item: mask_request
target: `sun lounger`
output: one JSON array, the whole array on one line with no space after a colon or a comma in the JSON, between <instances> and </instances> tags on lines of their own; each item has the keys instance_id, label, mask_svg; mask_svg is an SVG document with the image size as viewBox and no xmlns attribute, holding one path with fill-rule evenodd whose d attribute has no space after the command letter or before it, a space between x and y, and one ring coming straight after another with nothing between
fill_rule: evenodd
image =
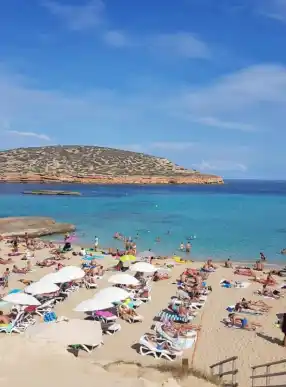
<instances>
[{"instance_id":1,"label":"sun lounger","mask_svg":"<svg viewBox=\"0 0 286 387\"><path fill-rule=\"evenodd\" d=\"M24 313L23 312L19 312L15 318L11 323L7 324L0 324L0 333L3 333L10 334L14 332L17 333L22 333L25 329L26 328L25 325L21 325L21 319Z\"/></svg>"},{"instance_id":2,"label":"sun lounger","mask_svg":"<svg viewBox=\"0 0 286 387\"><path fill-rule=\"evenodd\" d=\"M156 335L145 334L139 339L140 348L139 350L141 355L145 356L148 355L152 355L156 359L162 359L164 358L171 361L175 360L178 357L180 357L184 354L181 350L174 347L172 342L155 336Z\"/></svg>"},{"instance_id":3,"label":"sun lounger","mask_svg":"<svg viewBox=\"0 0 286 387\"><path fill-rule=\"evenodd\" d=\"M88 280L90 279L87 278L83 280L84 284L87 290L88 289L95 289L99 286L95 283Z\"/></svg>"},{"instance_id":4,"label":"sun lounger","mask_svg":"<svg viewBox=\"0 0 286 387\"><path fill-rule=\"evenodd\" d=\"M109 322L110 323L101 322L101 326L103 333L110 335L112 335L121 330L121 325L117 323Z\"/></svg>"},{"instance_id":5,"label":"sun lounger","mask_svg":"<svg viewBox=\"0 0 286 387\"><path fill-rule=\"evenodd\" d=\"M102 346L103 342L98 345L93 345L93 346L81 344L75 344L68 346L71 348L78 351L81 349L82 349L89 353L89 354L96 348L100 348Z\"/></svg>"},{"instance_id":6,"label":"sun lounger","mask_svg":"<svg viewBox=\"0 0 286 387\"><path fill-rule=\"evenodd\" d=\"M96 312L92 313L92 317L96 320L106 322L113 322L117 320L117 316L112 313L108 311L94 311Z\"/></svg>"},{"instance_id":7,"label":"sun lounger","mask_svg":"<svg viewBox=\"0 0 286 387\"><path fill-rule=\"evenodd\" d=\"M119 305L118 308L118 314L121 318L129 323L140 322L142 322L144 318L140 315L136 313L134 309L132 309L127 306L123 305Z\"/></svg>"}]
</instances>

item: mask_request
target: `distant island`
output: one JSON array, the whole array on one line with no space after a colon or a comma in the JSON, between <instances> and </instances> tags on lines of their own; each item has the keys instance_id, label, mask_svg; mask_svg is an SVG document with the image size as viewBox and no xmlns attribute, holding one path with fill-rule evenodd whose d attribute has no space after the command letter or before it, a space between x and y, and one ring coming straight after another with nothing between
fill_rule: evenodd
<instances>
[{"instance_id":1,"label":"distant island","mask_svg":"<svg viewBox=\"0 0 286 387\"><path fill-rule=\"evenodd\" d=\"M32 191L23 191L22 194L31 195L49 195L66 196L81 196L81 193L79 192L70 191L54 190L34 190Z\"/></svg>"},{"instance_id":2,"label":"distant island","mask_svg":"<svg viewBox=\"0 0 286 387\"><path fill-rule=\"evenodd\" d=\"M0 182L18 182L27 183L31 182L44 183L71 183L94 184L188 184L224 184L223 180L220 176L204 174L194 170L185 168L175 164L166 158L156 157L141 153L104 147L76 145L72 146L54 146L23 148L19 148L0 152Z\"/></svg>"}]
</instances>

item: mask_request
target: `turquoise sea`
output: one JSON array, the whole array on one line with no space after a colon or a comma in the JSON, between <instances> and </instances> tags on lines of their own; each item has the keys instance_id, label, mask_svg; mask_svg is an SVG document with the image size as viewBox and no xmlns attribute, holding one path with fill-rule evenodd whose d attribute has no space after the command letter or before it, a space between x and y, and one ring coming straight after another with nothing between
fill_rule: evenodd
<instances>
[{"instance_id":1,"label":"turquoise sea","mask_svg":"<svg viewBox=\"0 0 286 387\"><path fill-rule=\"evenodd\" d=\"M237 260L248 260L258 258L260 250L264 252L270 261L286 261L279 251L286 246L286 181L252 181L228 180L224 186L111 186L85 185L49 185L25 184L0 184L0 217L36 215L50 216L59 221L74 223L77 227L77 235L81 243L92 243L96 234L100 239L100 245L120 247L120 243L111 238L116 231L128 236L134 236L139 232L139 238L136 242L139 250L151 249L160 254L169 254L177 252L180 242L185 242L187 237L193 235L197 237L192 243L192 258L199 259L210 257L217 259L230 257ZM43 189L52 189L73 190L82 192L82 197L29 196L20 194L24 190ZM161 243L155 243L156 237L160 237Z\"/></svg>"}]
</instances>

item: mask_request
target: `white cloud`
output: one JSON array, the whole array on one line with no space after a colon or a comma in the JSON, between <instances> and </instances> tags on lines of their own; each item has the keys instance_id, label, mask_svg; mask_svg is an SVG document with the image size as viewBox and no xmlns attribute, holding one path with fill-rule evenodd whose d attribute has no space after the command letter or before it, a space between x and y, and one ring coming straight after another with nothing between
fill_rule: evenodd
<instances>
[{"instance_id":1,"label":"white cloud","mask_svg":"<svg viewBox=\"0 0 286 387\"><path fill-rule=\"evenodd\" d=\"M186 32L176 32L178 33L162 34L156 35L151 38L150 45L157 50L161 50L166 53L187 58L197 58L208 59L210 56L210 50L207 44L203 41L197 37L190 33Z\"/></svg>"},{"instance_id":2,"label":"white cloud","mask_svg":"<svg viewBox=\"0 0 286 387\"><path fill-rule=\"evenodd\" d=\"M7 130L6 133L17 136L24 137L31 137L39 139L46 141L51 141L51 139L48 135L44 134L40 134L33 132L25 132L13 130Z\"/></svg>"},{"instance_id":3,"label":"white cloud","mask_svg":"<svg viewBox=\"0 0 286 387\"><path fill-rule=\"evenodd\" d=\"M227 160L220 160L208 161L202 160L202 162L198 164L194 164L193 167L198 170L202 172L227 172L225 171L234 172L246 172L248 168L247 167L246 165L242 163L238 163Z\"/></svg>"},{"instance_id":4,"label":"white cloud","mask_svg":"<svg viewBox=\"0 0 286 387\"><path fill-rule=\"evenodd\" d=\"M216 128L227 129L244 131L248 132L249 131L253 131L256 129L253 125L245 123L237 122L224 121L214 117L201 117L193 120L196 122L207 126L215 127Z\"/></svg>"},{"instance_id":5,"label":"white cloud","mask_svg":"<svg viewBox=\"0 0 286 387\"><path fill-rule=\"evenodd\" d=\"M258 13L269 18L277 20L277 21L286 22L286 0L254 0L254 4Z\"/></svg>"},{"instance_id":6,"label":"white cloud","mask_svg":"<svg viewBox=\"0 0 286 387\"><path fill-rule=\"evenodd\" d=\"M50 13L62 20L70 30L83 30L95 27L102 23L103 17L104 7L104 3L100 0L92 0L81 5L76 5L62 4L56 1L46 0L42 3L44 7L50 11Z\"/></svg>"},{"instance_id":7,"label":"white cloud","mask_svg":"<svg viewBox=\"0 0 286 387\"><path fill-rule=\"evenodd\" d=\"M120 48L123 47L132 45L131 44L131 42L129 38L124 32L115 30L109 30L103 34L103 39L108 45Z\"/></svg>"}]
</instances>

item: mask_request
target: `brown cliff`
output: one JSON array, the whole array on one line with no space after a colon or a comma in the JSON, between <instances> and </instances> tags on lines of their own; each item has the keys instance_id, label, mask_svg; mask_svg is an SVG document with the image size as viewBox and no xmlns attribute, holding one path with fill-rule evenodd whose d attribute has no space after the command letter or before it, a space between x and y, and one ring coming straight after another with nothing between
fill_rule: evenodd
<instances>
[{"instance_id":1,"label":"brown cliff","mask_svg":"<svg viewBox=\"0 0 286 387\"><path fill-rule=\"evenodd\" d=\"M144 154L116 149L91 146L48 146L50 147L28 148L22 148L5 151L0 151L0 182L23 182L56 183L60 182L71 183L94 184L223 184L223 180L220 176L202 174L194 170L184 168L173 163L167 159Z\"/></svg>"}]
</instances>

